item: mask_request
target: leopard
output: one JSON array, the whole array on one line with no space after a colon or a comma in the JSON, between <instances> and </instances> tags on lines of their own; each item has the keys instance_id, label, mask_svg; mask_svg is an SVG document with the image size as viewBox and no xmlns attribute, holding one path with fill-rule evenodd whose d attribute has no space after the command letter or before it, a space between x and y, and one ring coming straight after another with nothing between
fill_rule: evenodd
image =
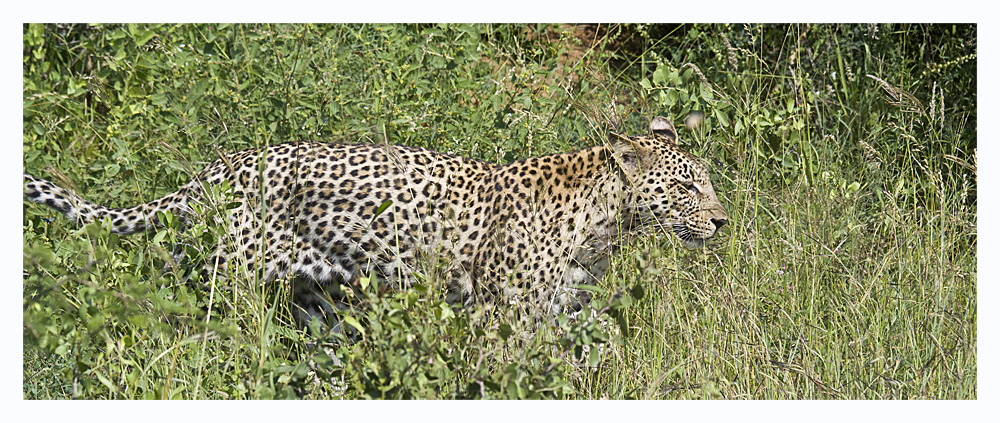
<instances>
[{"instance_id":1,"label":"leopard","mask_svg":"<svg viewBox=\"0 0 1000 423\"><path fill-rule=\"evenodd\" d=\"M386 291L406 289L428 277L428 261L445 280L443 296L452 304L523 304L550 314L581 307L590 301L593 291L580 288L597 284L608 271L611 260L630 235L643 232L676 235L688 249L703 247L728 222L729 216L715 193L707 166L680 146L676 129L667 117L652 118L647 134L630 136L611 132L606 142L579 151L527 158L502 165L417 147L386 144L295 141L221 154L175 192L141 205L112 209L88 201L75 192L24 172L25 199L53 208L77 224L100 222L120 236L159 229L165 211L178 218L183 226L198 219L196 204L206 205L211 186L229 186L234 202L220 223L226 228L204 265L219 274L238 263L258 263L263 269L263 284L292 277L297 281L292 295L299 318L306 320L332 314L330 299L344 296L344 291L368 276Z\"/></svg>"}]
</instances>

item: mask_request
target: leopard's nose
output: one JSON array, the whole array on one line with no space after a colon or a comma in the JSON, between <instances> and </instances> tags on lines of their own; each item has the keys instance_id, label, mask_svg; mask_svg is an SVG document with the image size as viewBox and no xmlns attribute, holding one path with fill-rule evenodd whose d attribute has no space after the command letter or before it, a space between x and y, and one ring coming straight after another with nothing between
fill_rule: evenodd
<instances>
[{"instance_id":1,"label":"leopard's nose","mask_svg":"<svg viewBox=\"0 0 1000 423\"><path fill-rule=\"evenodd\" d=\"M711 218L710 221L716 226L716 230L718 230L722 228L728 221L728 219L724 218Z\"/></svg>"}]
</instances>

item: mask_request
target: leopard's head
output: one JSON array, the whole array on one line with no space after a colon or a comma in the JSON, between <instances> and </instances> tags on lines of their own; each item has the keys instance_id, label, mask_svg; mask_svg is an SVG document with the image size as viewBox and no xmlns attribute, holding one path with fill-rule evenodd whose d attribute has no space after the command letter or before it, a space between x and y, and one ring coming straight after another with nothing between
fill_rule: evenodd
<instances>
[{"instance_id":1,"label":"leopard's head","mask_svg":"<svg viewBox=\"0 0 1000 423\"><path fill-rule=\"evenodd\" d=\"M728 215L716 195L706 166L694 156L679 147L677 132L669 120L663 117L655 117L650 124L650 135L629 137L621 136L614 145L615 160L620 174L625 181L625 219L634 224L674 233L690 248L701 247L728 222Z\"/></svg>"}]
</instances>

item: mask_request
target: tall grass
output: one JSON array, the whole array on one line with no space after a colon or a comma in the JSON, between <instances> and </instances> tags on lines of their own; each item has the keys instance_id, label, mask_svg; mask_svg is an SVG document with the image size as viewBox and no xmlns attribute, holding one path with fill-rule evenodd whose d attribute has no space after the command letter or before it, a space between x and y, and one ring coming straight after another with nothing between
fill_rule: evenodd
<instances>
[{"instance_id":1,"label":"tall grass","mask_svg":"<svg viewBox=\"0 0 1000 423\"><path fill-rule=\"evenodd\" d=\"M501 163L600 143L609 131L640 133L653 115L671 116L680 129L684 147L706 160L731 221L709 248L688 251L672 238L638 237L623 245L588 314L532 328L512 316L448 307L433 272L413 290L380 296L372 287L357 293L365 311L343 315L347 333L300 330L285 302L293 280L260 285L251 272L204 277L189 267L170 265L173 246L187 245L196 259L220 229L210 223L120 239L96 224L79 229L40 206L24 205L24 398L706 398L789 399L976 398L976 27L957 25L720 25L576 27L564 25L365 25L26 25L24 29L24 169L77 189L91 200L111 206L134 205L173 191L219 151L229 151L297 139L405 143ZM688 129L678 124L694 110L706 118Z\"/></svg>"}]
</instances>

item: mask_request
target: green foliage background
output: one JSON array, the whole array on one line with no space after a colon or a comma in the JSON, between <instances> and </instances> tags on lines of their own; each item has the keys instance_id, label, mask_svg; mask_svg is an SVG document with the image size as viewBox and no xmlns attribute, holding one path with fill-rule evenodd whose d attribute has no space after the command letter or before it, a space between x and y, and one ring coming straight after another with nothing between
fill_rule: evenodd
<instances>
[{"instance_id":1,"label":"green foliage background","mask_svg":"<svg viewBox=\"0 0 1000 423\"><path fill-rule=\"evenodd\" d=\"M670 239L639 238L627 244L599 291L590 321L560 319L550 327L535 328L444 305L433 274L415 290L383 296L367 291L368 311L350 316L356 342L345 342L344 335L309 335L291 323L286 303L287 280L263 287L250 280L234 291L196 288L184 282L189 269L166 266L174 244L202 246L218 229L209 225L120 238L94 224L80 229L41 206L24 205L24 398L976 398L976 144L977 29L975 25L439 25L101 25L25 24L23 32L24 170L76 189L92 201L115 207L130 206L172 192L218 153L298 139L409 144L500 163L602 143L609 131L641 133L652 116L669 116L680 128L684 147L707 161L732 222L708 250L686 251ZM694 110L706 117L696 128L679 125Z\"/></svg>"}]
</instances>

